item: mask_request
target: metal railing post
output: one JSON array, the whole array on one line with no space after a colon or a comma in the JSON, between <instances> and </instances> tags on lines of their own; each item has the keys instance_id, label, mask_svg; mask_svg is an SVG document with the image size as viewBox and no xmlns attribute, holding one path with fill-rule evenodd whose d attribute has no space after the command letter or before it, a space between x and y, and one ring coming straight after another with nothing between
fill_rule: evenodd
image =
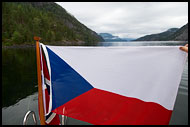
<instances>
[{"instance_id":1,"label":"metal railing post","mask_svg":"<svg viewBox=\"0 0 190 127\"><path fill-rule=\"evenodd\" d=\"M26 125L26 123L30 114L33 114L33 118L35 125L37 125L36 116L34 111L28 111L25 116L23 121L23 125Z\"/></svg>"}]
</instances>

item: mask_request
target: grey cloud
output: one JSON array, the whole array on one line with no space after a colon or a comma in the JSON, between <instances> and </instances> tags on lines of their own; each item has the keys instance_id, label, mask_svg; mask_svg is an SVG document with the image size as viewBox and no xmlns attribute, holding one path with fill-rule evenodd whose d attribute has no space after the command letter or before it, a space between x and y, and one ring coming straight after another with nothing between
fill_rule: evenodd
<instances>
[{"instance_id":1,"label":"grey cloud","mask_svg":"<svg viewBox=\"0 0 190 127\"><path fill-rule=\"evenodd\" d=\"M122 37L132 37L136 38L142 36L153 33L158 33L166 30L173 27L180 27L184 25L188 22L188 2L56 2L64 8L82 23L91 29L97 32L97 33L106 32Z\"/></svg>"}]
</instances>

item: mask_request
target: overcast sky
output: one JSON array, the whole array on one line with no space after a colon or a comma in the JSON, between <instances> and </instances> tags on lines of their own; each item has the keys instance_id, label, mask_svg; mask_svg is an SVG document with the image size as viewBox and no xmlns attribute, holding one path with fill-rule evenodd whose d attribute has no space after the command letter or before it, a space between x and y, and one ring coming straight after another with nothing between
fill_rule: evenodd
<instances>
[{"instance_id":1,"label":"overcast sky","mask_svg":"<svg viewBox=\"0 0 190 127\"><path fill-rule=\"evenodd\" d=\"M102 33L106 32L120 37L137 38L145 35L162 32L167 30L167 29L176 27L179 28L186 24L188 21L188 2L55 2L60 5L64 8L78 20L89 28L98 33Z\"/></svg>"}]
</instances>

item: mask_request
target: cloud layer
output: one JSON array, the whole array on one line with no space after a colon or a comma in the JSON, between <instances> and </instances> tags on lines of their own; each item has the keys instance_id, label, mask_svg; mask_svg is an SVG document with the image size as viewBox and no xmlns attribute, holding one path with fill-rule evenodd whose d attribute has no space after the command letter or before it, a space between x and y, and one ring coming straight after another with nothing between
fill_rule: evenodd
<instances>
[{"instance_id":1,"label":"cloud layer","mask_svg":"<svg viewBox=\"0 0 190 127\"><path fill-rule=\"evenodd\" d=\"M188 21L188 2L55 2L60 5L64 8L78 20L89 28L93 30L98 33L104 33L102 32L110 33L117 36L122 37L137 38L149 34L162 32L170 28L176 27L179 28L186 24Z\"/></svg>"}]
</instances>

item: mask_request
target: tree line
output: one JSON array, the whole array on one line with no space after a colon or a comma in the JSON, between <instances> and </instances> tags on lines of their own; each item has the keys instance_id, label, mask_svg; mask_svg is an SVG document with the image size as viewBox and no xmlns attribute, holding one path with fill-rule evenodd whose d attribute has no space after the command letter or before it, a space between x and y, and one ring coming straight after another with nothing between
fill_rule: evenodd
<instances>
[{"instance_id":1,"label":"tree line","mask_svg":"<svg viewBox=\"0 0 190 127\"><path fill-rule=\"evenodd\" d=\"M56 4L54 3L44 6L46 5L37 8L29 2L28 3L10 2L3 2L2 5L2 41L3 45L24 44L30 44L34 43L33 37L36 36L40 36L42 39L44 43L72 41L74 42L81 41L85 41L84 45L94 45L96 42L101 41L101 38L94 34L87 28L81 24L72 16L63 11L59 11L61 10L55 8ZM38 4L36 1L34 5Z\"/></svg>"}]
</instances>

